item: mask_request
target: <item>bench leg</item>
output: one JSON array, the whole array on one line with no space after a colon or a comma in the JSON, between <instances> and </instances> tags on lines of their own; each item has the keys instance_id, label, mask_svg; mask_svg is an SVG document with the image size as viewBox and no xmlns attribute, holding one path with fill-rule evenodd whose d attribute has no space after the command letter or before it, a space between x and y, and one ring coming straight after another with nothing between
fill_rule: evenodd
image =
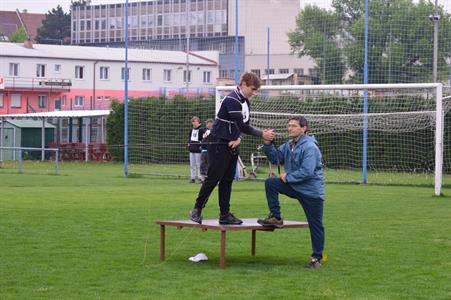
<instances>
[{"instance_id":1,"label":"bench leg","mask_svg":"<svg viewBox=\"0 0 451 300\"><path fill-rule=\"evenodd\" d=\"M252 230L251 247L251 255L254 256L256 255L256 230Z\"/></svg>"},{"instance_id":2,"label":"bench leg","mask_svg":"<svg viewBox=\"0 0 451 300\"><path fill-rule=\"evenodd\" d=\"M165 225L160 225L160 261L164 261L165 259Z\"/></svg>"},{"instance_id":3,"label":"bench leg","mask_svg":"<svg viewBox=\"0 0 451 300\"><path fill-rule=\"evenodd\" d=\"M226 231L222 230L221 233L220 251L220 268L223 269L225 268L225 253L226 235Z\"/></svg>"}]
</instances>

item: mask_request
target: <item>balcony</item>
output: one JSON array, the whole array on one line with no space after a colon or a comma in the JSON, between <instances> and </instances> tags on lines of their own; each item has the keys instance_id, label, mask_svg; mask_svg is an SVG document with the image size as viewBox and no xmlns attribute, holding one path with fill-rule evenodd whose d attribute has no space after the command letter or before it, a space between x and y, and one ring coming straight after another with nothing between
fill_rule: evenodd
<instances>
[{"instance_id":1,"label":"balcony","mask_svg":"<svg viewBox=\"0 0 451 300\"><path fill-rule=\"evenodd\" d=\"M4 77L5 85L5 90L12 91L30 91L53 92L65 92L70 91L72 84L70 79L54 78L37 78L15 77Z\"/></svg>"}]
</instances>

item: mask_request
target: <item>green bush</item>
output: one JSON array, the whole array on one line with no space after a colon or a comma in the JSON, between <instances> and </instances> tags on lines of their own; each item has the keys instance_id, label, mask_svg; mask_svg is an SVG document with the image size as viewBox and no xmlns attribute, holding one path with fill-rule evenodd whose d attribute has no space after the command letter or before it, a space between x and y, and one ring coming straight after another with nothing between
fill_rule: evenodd
<instances>
[{"instance_id":1,"label":"green bush","mask_svg":"<svg viewBox=\"0 0 451 300\"><path fill-rule=\"evenodd\" d=\"M190 120L192 116L200 117L202 122L209 118L213 118L215 113L215 101L213 97L189 99L177 96L172 99L161 98L133 99L129 101L129 163L185 163L190 159L186 147L191 126ZM382 137L380 131L368 131L368 168L377 170L431 172L434 168L435 156L434 152L435 142L434 132L430 127L414 131L398 133L384 132ZM295 114L307 114L320 112L324 114L342 114L360 112L364 109L361 97L347 97L345 106L342 98L328 99L326 103L317 98L310 98L284 97L282 101L278 98L256 98L252 100L253 110ZM362 129L340 133L316 134L323 154L323 159L326 167L337 169L350 169L361 168L362 146ZM123 103L113 102L112 111L107 121L107 140L111 154L116 161L123 161L123 147L114 147L124 144L124 107ZM379 97L369 108L369 112L393 112L395 107L397 111L419 111L427 109L434 110L436 105L429 99L407 97ZM445 128L444 171L451 174L450 148L451 114L445 116ZM249 163L250 154L256 151L257 146L262 143L260 138L247 136L242 141L240 152L244 162ZM419 147L421 145L421 157L412 157L414 149ZM275 142L281 143L285 141L281 138Z\"/></svg>"}]
</instances>

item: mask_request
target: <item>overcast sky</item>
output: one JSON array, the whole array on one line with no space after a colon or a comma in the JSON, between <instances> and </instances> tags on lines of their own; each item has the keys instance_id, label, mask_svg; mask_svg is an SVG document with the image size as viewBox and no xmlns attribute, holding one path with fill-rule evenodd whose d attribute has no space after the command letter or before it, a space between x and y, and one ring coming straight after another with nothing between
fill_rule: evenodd
<instances>
[{"instance_id":1,"label":"overcast sky","mask_svg":"<svg viewBox=\"0 0 451 300\"><path fill-rule=\"evenodd\" d=\"M22 11L23 9L27 9L31 13L46 13L50 10L56 7L59 3L62 7L65 12L69 12L71 0L6 0L0 0L0 10L13 11L17 8ZM306 3L315 4L322 7L329 7L332 0L300 0L301 6L305 5ZM125 0L93 0L90 2L94 5L100 4L121 3L125 3ZM438 4L445 6L446 9L451 12L451 0L438 0ZM129 2L138 2L135 0L129 0ZM245 0L238 0L241 1L247 1ZM431 0L434 2L436 0Z\"/></svg>"}]
</instances>

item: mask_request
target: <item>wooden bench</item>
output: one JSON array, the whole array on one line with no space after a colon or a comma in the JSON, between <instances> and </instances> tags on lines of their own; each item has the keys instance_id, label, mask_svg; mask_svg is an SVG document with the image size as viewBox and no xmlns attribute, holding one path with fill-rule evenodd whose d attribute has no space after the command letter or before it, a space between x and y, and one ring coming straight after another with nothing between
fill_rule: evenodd
<instances>
[{"instance_id":1,"label":"wooden bench","mask_svg":"<svg viewBox=\"0 0 451 300\"><path fill-rule=\"evenodd\" d=\"M272 228L264 227L257 223L257 219L253 218L249 218L247 219L242 219L244 224L238 225L220 225L217 219L203 220L201 225L189 220L159 220L155 222L160 225L160 260L165 261L165 226L173 226L178 228L176 229L181 229L184 227L190 227L199 228L204 231L211 230L216 230L221 232L220 241L220 268L224 270L225 264L226 232L228 231L251 230L251 255L255 257L256 249L256 230L265 231L273 231L276 229L301 228L308 228L308 223L306 222L284 220L284 228Z\"/></svg>"}]
</instances>

